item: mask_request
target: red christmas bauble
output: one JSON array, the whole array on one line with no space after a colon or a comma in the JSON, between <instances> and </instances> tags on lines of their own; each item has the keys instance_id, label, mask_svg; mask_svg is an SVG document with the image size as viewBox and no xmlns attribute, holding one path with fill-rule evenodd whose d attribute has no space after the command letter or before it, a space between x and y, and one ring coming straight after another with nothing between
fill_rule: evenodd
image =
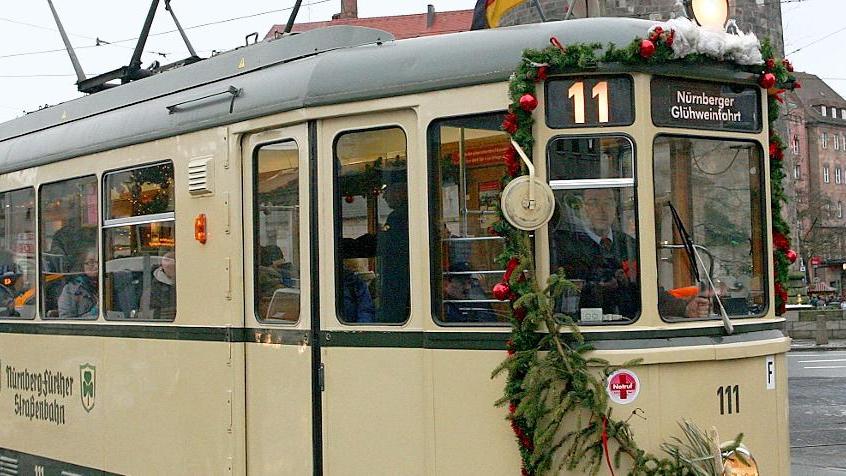
<instances>
[{"instance_id":1,"label":"red christmas bauble","mask_svg":"<svg viewBox=\"0 0 846 476\"><path fill-rule=\"evenodd\" d=\"M351 195L346 195L344 199L346 203L350 204L354 202L354 197Z\"/></svg>"},{"instance_id":2,"label":"red christmas bauble","mask_svg":"<svg viewBox=\"0 0 846 476\"><path fill-rule=\"evenodd\" d=\"M521 109L527 112L531 112L538 106L538 102L536 97L530 93L526 93L520 97L519 102Z\"/></svg>"},{"instance_id":3,"label":"red christmas bauble","mask_svg":"<svg viewBox=\"0 0 846 476\"><path fill-rule=\"evenodd\" d=\"M658 26L656 26L652 31L650 34L648 39L653 42L657 42L659 38L660 38L664 31L662 27Z\"/></svg>"},{"instance_id":4,"label":"red christmas bauble","mask_svg":"<svg viewBox=\"0 0 846 476\"><path fill-rule=\"evenodd\" d=\"M786 254L786 257L791 264L795 262L798 256L796 252L792 249L788 249L785 254Z\"/></svg>"},{"instance_id":5,"label":"red christmas bauble","mask_svg":"<svg viewBox=\"0 0 846 476\"><path fill-rule=\"evenodd\" d=\"M655 43L647 39L641 41L639 52L640 56L646 59L650 58L654 54L656 50Z\"/></svg>"},{"instance_id":6,"label":"red christmas bauble","mask_svg":"<svg viewBox=\"0 0 846 476\"><path fill-rule=\"evenodd\" d=\"M510 286L506 282L501 282L494 285L492 292L494 298L498 300L503 301L507 300L511 292Z\"/></svg>"},{"instance_id":7,"label":"red christmas bauble","mask_svg":"<svg viewBox=\"0 0 846 476\"><path fill-rule=\"evenodd\" d=\"M764 73L759 79L759 84L765 89L769 89L775 86L776 82L776 78L774 74L770 73Z\"/></svg>"},{"instance_id":8,"label":"red christmas bauble","mask_svg":"<svg viewBox=\"0 0 846 476\"><path fill-rule=\"evenodd\" d=\"M775 68L775 60L771 58L766 60L766 70L771 71Z\"/></svg>"}]
</instances>

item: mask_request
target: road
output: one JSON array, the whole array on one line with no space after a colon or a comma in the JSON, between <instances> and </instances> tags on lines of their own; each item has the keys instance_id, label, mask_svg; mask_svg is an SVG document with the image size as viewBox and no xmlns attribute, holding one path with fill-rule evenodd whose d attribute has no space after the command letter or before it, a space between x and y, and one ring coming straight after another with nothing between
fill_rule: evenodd
<instances>
[{"instance_id":1,"label":"road","mask_svg":"<svg viewBox=\"0 0 846 476\"><path fill-rule=\"evenodd\" d=\"M792 474L796 476L846 476L846 352L836 351L795 351L788 354L788 362Z\"/></svg>"}]
</instances>

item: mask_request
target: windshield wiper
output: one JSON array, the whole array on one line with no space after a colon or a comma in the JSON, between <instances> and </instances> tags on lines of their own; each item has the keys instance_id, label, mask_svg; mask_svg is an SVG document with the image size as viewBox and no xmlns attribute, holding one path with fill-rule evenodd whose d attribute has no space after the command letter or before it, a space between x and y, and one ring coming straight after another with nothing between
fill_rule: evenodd
<instances>
[{"instance_id":1,"label":"windshield wiper","mask_svg":"<svg viewBox=\"0 0 846 476\"><path fill-rule=\"evenodd\" d=\"M697 249L699 245L695 245L690 234L686 230L682 221L677 211L671 202L668 202L669 207L676 227L683 242L683 247L686 253L692 274L695 278L699 286L700 292L703 286L697 264L701 265L707 280L707 284L713 295L719 307L721 317L727 334L730 335L734 332L733 324L729 318L712 280L711 274L705 265Z\"/></svg>"}]
</instances>

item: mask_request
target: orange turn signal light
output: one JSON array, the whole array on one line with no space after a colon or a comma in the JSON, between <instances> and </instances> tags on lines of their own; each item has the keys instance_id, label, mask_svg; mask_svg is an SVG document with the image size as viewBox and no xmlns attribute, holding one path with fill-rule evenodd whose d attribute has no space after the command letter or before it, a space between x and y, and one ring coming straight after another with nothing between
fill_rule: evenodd
<instances>
[{"instance_id":1,"label":"orange turn signal light","mask_svg":"<svg viewBox=\"0 0 846 476\"><path fill-rule=\"evenodd\" d=\"M207 240L207 222L205 214L198 214L194 221L194 231L195 239L202 244L205 244Z\"/></svg>"}]
</instances>

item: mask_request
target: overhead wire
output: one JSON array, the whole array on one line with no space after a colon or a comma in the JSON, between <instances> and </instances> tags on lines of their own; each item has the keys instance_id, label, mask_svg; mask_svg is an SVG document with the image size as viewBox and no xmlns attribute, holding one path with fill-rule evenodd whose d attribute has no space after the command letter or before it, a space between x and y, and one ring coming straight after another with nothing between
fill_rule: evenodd
<instances>
[{"instance_id":1,"label":"overhead wire","mask_svg":"<svg viewBox=\"0 0 846 476\"><path fill-rule=\"evenodd\" d=\"M275 9L237 17L226 18L226 19L184 27L183 30L191 30L255 17L292 10L293 6L280 9ZM56 48L58 49L42 50L0 55L0 59L54 53L67 51L63 48ZM76 50L86 49L112 45L124 48L132 48L118 44L138 40L138 36L99 44L75 47ZM178 32L178 28L166 31L154 33L150 33L147 37L161 36ZM335 0L318 0L305 4L302 6L312 6L329 2ZM55 31L55 30L41 26L27 24L28 25ZM11 21L14 23L26 24L24 22L19 22ZM89 39L96 40L95 38L85 37ZM82 35L75 35L82 37Z\"/></svg>"}]
</instances>

